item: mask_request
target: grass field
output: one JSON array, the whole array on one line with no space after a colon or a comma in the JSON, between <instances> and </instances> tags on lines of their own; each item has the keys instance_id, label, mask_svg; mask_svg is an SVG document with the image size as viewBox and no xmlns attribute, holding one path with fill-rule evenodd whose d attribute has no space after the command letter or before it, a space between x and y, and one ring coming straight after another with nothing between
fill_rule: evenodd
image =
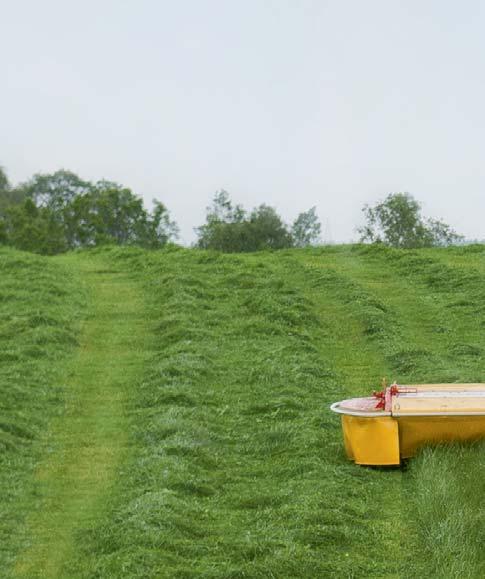
<instances>
[{"instance_id":1,"label":"grass field","mask_svg":"<svg viewBox=\"0 0 485 579\"><path fill-rule=\"evenodd\" d=\"M179 248L153 253L134 249L106 249L46 259L0 250L0 516L0 567L4 577L108 578L113 577L453 577L476 578L485 576L484 445L426 449L403 469L374 469L355 466L344 457L338 418L327 410L331 401L376 390L383 376L401 382L485 381L485 250L483 246L411 252L356 246L230 256Z\"/></svg>"}]
</instances>

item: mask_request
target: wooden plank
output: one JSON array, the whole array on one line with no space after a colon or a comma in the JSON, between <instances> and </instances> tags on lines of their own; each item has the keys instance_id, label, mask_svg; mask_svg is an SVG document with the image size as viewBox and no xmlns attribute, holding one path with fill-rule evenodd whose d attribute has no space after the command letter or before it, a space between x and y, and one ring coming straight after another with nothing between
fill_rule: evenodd
<instances>
[{"instance_id":1,"label":"wooden plank","mask_svg":"<svg viewBox=\"0 0 485 579\"><path fill-rule=\"evenodd\" d=\"M485 396L446 396L446 393L442 396L417 396L410 394L394 396L392 400L392 415L418 414L447 413L485 413Z\"/></svg>"},{"instance_id":2,"label":"wooden plank","mask_svg":"<svg viewBox=\"0 0 485 579\"><path fill-rule=\"evenodd\" d=\"M429 391L427 390L436 391L485 391L485 384L481 383L471 383L455 384L446 383L442 384L420 384L402 385L398 385L399 388L404 388L417 389L417 391Z\"/></svg>"}]
</instances>

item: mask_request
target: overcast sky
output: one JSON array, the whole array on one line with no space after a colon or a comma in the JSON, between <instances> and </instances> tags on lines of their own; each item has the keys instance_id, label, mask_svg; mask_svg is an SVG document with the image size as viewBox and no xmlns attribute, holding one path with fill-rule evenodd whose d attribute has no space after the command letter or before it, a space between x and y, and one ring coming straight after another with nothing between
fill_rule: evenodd
<instances>
[{"instance_id":1,"label":"overcast sky","mask_svg":"<svg viewBox=\"0 0 485 579\"><path fill-rule=\"evenodd\" d=\"M469 238L485 238L485 2L478 0L41 0L0 0L0 161L13 183L28 179L33 173L69 169L90 180L105 178L125 184L150 202L153 197L164 201L179 224L184 242L194 241L193 227L204 222L205 210L216 190L226 188L234 199L249 208L264 202L275 207L287 221L315 204L329 242L356 239L363 204L376 202L390 192L408 191L421 201L426 214L444 219Z\"/></svg>"}]
</instances>

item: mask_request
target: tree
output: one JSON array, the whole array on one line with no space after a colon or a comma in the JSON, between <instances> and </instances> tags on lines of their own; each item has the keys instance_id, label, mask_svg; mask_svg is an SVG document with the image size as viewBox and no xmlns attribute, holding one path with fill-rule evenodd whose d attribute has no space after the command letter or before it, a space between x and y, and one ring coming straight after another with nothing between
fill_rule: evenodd
<instances>
[{"instance_id":1,"label":"tree","mask_svg":"<svg viewBox=\"0 0 485 579\"><path fill-rule=\"evenodd\" d=\"M361 236L361 241L366 242L380 243L399 248L415 248L439 245L448 245L458 241L463 238L454 232L450 226L434 219L424 219L421 215L421 207L418 201L408 193L395 193L387 196L385 200L372 207L365 205L363 209L366 220L366 224L358 230Z\"/></svg>"},{"instance_id":2,"label":"tree","mask_svg":"<svg viewBox=\"0 0 485 579\"><path fill-rule=\"evenodd\" d=\"M0 195L10 190L10 186L9 181L7 175L2 167L0 165Z\"/></svg>"},{"instance_id":3,"label":"tree","mask_svg":"<svg viewBox=\"0 0 485 579\"><path fill-rule=\"evenodd\" d=\"M67 248L74 248L78 246L76 241L77 229L76 217L73 213L74 201L91 190L93 184L83 180L73 172L62 169L50 174L36 174L28 181L19 185L15 190L20 197L32 199L36 206L50 211L59 228L63 230L65 235Z\"/></svg>"},{"instance_id":4,"label":"tree","mask_svg":"<svg viewBox=\"0 0 485 579\"><path fill-rule=\"evenodd\" d=\"M75 196L69 207L69 213L73 224L69 227L73 235L71 242L76 246L91 246L110 243L122 245L128 244L154 248L163 246L170 240L176 238L178 231L176 224L171 221L166 207L160 202L154 202L154 209L152 215L145 209L141 198L133 194L131 190L115 183L107 181L101 181L91 186L84 194Z\"/></svg>"},{"instance_id":5,"label":"tree","mask_svg":"<svg viewBox=\"0 0 485 579\"><path fill-rule=\"evenodd\" d=\"M6 173L1 166L0 169L0 243L8 243L8 238L7 215L9 208L20 203L23 199L23 196L14 190L10 184Z\"/></svg>"},{"instance_id":6,"label":"tree","mask_svg":"<svg viewBox=\"0 0 485 579\"><path fill-rule=\"evenodd\" d=\"M103 181L96 184L86 196L88 202L86 206L87 210L81 223L88 232L87 236L89 244L97 245L109 243L122 245L129 244L135 244L138 240L141 231L146 227L147 215L141 199L133 195L130 190L114 183Z\"/></svg>"},{"instance_id":7,"label":"tree","mask_svg":"<svg viewBox=\"0 0 485 579\"><path fill-rule=\"evenodd\" d=\"M0 170L0 242L22 249L40 253L53 254L75 248L110 243L122 245L133 244L153 248L161 247L177 236L177 226L170 218L168 211L162 203L155 201L152 213L146 210L142 199L134 194L130 189L109 181L100 181L94 184L83 180L73 173L63 170L50 174L36 174L31 180L11 189L4 172Z\"/></svg>"},{"instance_id":8,"label":"tree","mask_svg":"<svg viewBox=\"0 0 485 579\"><path fill-rule=\"evenodd\" d=\"M446 246L454 244L464 239L464 237L458 234L447 224L439 220L429 218L427 221L427 226L433 241L432 245L437 246Z\"/></svg>"},{"instance_id":9,"label":"tree","mask_svg":"<svg viewBox=\"0 0 485 579\"><path fill-rule=\"evenodd\" d=\"M5 211L9 206L23 202L24 197L23 193L12 188L9 182L7 175L1 166L0 169L0 221Z\"/></svg>"},{"instance_id":10,"label":"tree","mask_svg":"<svg viewBox=\"0 0 485 579\"><path fill-rule=\"evenodd\" d=\"M50 209L37 207L31 198L26 198L22 203L14 204L6 208L3 219L4 235L4 242L22 250L49 255L60 253L67 249L62 229Z\"/></svg>"},{"instance_id":11,"label":"tree","mask_svg":"<svg viewBox=\"0 0 485 579\"><path fill-rule=\"evenodd\" d=\"M179 229L175 221L170 218L169 212L165 205L157 200L153 200L153 209L151 214L148 219L147 235L145 240L142 240L142 246L154 248L160 247L178 238L179 234Z\"/></svg>"},{"instance_id":12,"label":"tree","mask_svg":"<svg viewBox=\"0 0 485 579\"><path fill-rule=\"evenodd\" d=\"M211 249L227 252L243 252L256 251L269 248L278 249L292 246L292 238L286 226L274 209L264 204L255 209L248 215L241 205L233 205L227 191L221 190L215 194L212 205L207 208L206 224L195 229L198 235L198 248Z\"/></svg>"},{"instance_id":13,"label":"tree","mask_svg":"<svg viewBox=\"0 0 485 579\"><path fill-rule=\"evenodd\" d=\"M240 204L234 205L230 199L229 194L226 190L222 189L215 193L212 205L207 210L207 222L234 223L241 223L246 218L246 212Z\"/></svg>"},{"instance_id":14,"label":"tree","mask_svg":"<svg viewBox=\"0 0 485 579\"><path fill-rule=\"evenodd\" d=\"M18 186L17 189L23 192L25 197L31 197L38 207L47 207L55 212L59 213L72 202L75 197L83 194L89 191L92 184L80 178L73 172L62 169L50 174L36 174L28 181Z\"/></svg>"},{"instance_id":15,"label":"tree","mask_svg":"<svg viewBox=\"0 0 485 579\"><path fill-rule=\"evenodd\" d=\"M246 213L240 204L234 206L230 198L228 192L223 189L215 193L213 200L212 205L207 208L206 223L195 230L198 235L198 247L205 249L213 249L228 252L237 252L244 251L247 244L246 217Z\"/></svg>"},{"instance_id":16,"label":"tree","mask_svg":"<svg viewBox=\"0 0 485 579\"><path fill-rule=\"evenodd\" d=\"M316 213L316 207L312 207L308 211L300 213L293 223L291 229L294 245L297 247L305 247L316 244L320 241L321 228L321 224Z\"/></svg>"},{"instance_id":17,"label":"tree","mask_svg":"<svg viewBox=\"0 0 485 579\"><path fill-rule=\"evenodd\" d=\"M8 198L10 187L9 182L7 176L2 167L0 167L0 243L5 243L7 239L6 225L4 218L4 211L8 204Z\"/></svg>"},{"instance_id":18,"label":"tree","mask_svg":"<svg viewBox=\"0 0 485 579\"><path fill-rule=\"evenodd\" d=\"M250 216L248 226L249 238L248 251L256 251L264 249L280 249L292 247L293 243L293 239L287 227L277 213L274 208L263 204L253 210Z\"/></svg>"}]
</instances>

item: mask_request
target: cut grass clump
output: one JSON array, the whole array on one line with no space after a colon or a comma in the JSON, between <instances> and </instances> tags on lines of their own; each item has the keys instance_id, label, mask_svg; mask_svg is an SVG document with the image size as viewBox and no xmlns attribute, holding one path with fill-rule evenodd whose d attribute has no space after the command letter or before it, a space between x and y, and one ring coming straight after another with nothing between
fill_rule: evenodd
<instances>
[{"instance_id":1,"label":"cut grass clump","mask_svg":"<svg viewBox=\"0 0 485 579\"><path fill-rule=\"evenodd\" d=\"M429 368L436 367L437 362L436 357L430 349L402 349L389 356L389 359L393 368L399 376L415 375L429 370Z\"/></svg>"},{"instance_id":2,"label":"cut grass clump","mask_svg":"<svg viewBox=\"0 0 485 579\"><path fill-rule=\"evenodd\" d=\"M313 276L313 283L316 288L331 288L331 291L337 293L340 299L355 311L361 322L363 327L364 333L373 338L381 340L396 339L399 335L399 320L390 309L388 305L367 291L358 282L340 273L335 269L326 269L324 272Z\"/></svg>"}]
</instances>

